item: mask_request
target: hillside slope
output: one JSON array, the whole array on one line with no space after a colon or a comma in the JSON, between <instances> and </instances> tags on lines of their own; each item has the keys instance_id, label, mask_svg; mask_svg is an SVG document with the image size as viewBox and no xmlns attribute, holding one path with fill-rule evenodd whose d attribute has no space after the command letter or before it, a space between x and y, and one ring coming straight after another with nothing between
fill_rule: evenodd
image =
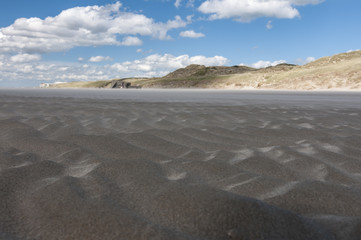
<instances>
[{"instance_id":1,"label":"hillside slope","mask_svg":"<svg viewBox=\"0 0 361 240\"><path fill-rule=\"evenodd\" d=\"M140 79L132 78L124 80L133 84L146 88L207 88L230 89L277 89L300 90L348 89L361 89L361 51L353 51L355 52L343 53L328 57L324 57L302 66L298 66L290 64L282 64L272 67L260 69L256 69L244 66L235 66L231 67L217 66L208 67L201 65L189 65L188 67L179 69L161 78L144 78ZM90 84L82 83L69 83L56 87L109 87L110 81L99 81L98 85L96 81Z\"/></svg>"},{"instance_id":2,"label":"hillside slope","mask_svg":"<svg viewBox=\"0 0 361 240\"><path fill-rule=\"evenodd\" d=\"M174 71L163 77L163 79L186 78L184 77L207 76L228 75L232 74L243 73L251 71L255 71L256 69L245 66L234 66L230 67L224 66L215 66L207 67L203 65L191 64L185 68L181 68Z\"/></svg>"},{"instance_id":3,"label":"hillside slope","mask_svg":"<svg viewBox=\"0 0 361 240\"><path fill-rule=\"evenodd\" d=\"M162 78L151 79L140 81L134 81L134 84L139 84L144 87L171 88L209 88L232 89L278 89L301 90L344 89L361 89L361 50L348 53L343 53L329 57L324 57L303 66L297 66L289 64L281 64L274 67L262 68L264 69L240 68L243 72L230 74L226 72L211 72L212 67L207 67L196 65L192 65L186 68L177 70ZM199 74L206 71L208 71L204 74Z\"/></svg>"}]
</instances>

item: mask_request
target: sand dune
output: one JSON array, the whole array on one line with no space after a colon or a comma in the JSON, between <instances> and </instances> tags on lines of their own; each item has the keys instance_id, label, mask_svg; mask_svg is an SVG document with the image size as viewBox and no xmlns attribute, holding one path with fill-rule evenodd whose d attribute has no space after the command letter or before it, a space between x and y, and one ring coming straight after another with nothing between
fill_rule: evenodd
<instances>
[{"instance_id":1,"label":"sand dune","mask_svg":"<svg viewBox=\"0 0 361 240\"><path fill-rule=\"evenodd\" d=\"M121 91L91 90L87 91L55 90L0 90L0 239L227 239L327 239L358 240L361 235L361 95L357 93L292 93L268 92L260 93L217 91Z\"/></svg>"},{"instance_id":2,"label":"sand dune","mask_svg":"<svg viewBox=\"0 0 361 240\"><path fill-rule=\"evenodd\" d=\"M149 78L140 78L118 79L118 81L125 81L132 84L132 86L138 86L144 88L166 88L170 89L181 88L202 89L206 88L211 89L266 89L311 90L361 90L361 50L354 51L321 58L317 60L301 66L289 64L280 64L276 66L256 69L245 66L234 66L230 67L222 66L216 66L190 65L185 68L181 68L174 71L163 77ZM110 88L115 80L101 81L91 82L72 82L57 84L53 84L51 88Z\"/></svg>"}]
</instances>

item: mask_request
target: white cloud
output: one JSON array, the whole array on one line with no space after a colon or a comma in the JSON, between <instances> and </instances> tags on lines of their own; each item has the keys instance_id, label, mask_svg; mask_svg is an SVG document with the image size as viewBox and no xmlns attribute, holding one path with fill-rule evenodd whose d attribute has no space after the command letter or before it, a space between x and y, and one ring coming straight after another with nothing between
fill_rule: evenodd
<instances>
[{"instance_id":1,"label":"white cloud","mask_svg":"<svg viewBox=\"0 0 361 240\"><path fill-rule=\"evenodd\" d=\"M190 24L192 23L192 18L195 16L193 15L189 15L185 18L187 19L187 23Z\"/></svg>"},{"instance_id":2,"label":"white cloud","mask_svg":"<svg viewBox=\"0 0 361 240\"><path fill-rule=\"evenodd\" d=\"M216 66L225 65L225 64L230 61L226 58L222 56L216 56L209 58L208 58L204 56L196 56L189 58L189 64L186 65L193 64L199 64L209 66Z\"/></svg>"},{"instance_id":3,"label":"white cloud","mask_svg":"<svg viewBox=\"0 0 361 240\"><path fill-rule=\"evenodd\" d=\"M255 68L263 68L273 66L275 66L279 64L286 63L286 61L284 60L280 60L272 62L270 61L265 61L261 60L257 62L252 64L251 66Z\"/></svg>"},{"instance_id":4,"label":"white cloud","mask_svg":"<svg viewBox=\"0 0 361 240\"><path fill-rule=\"evenodd\" d=\"M152 49L146 50L139 48L141 49L137 49L136 52L137 53L142 53L143 55L152 53L153 52L155 51Z\"/></svg>"},{"instance_id":5,"label":"white cloud","mask_svg":"<svg viewBox=\"0 0 361 240\"><path fill-rule=\"evenodd\" d=\"M360 49L351 49L346 52L348 53L356 51L360 51Z\"/></svg>"},{"instance_id":6,"label":"white cloud","mask_svg":"<svg viewBox=\"0 0 361 240\"><path fill-rule=\"evenodd\" d=\"M176 8L179 8L180 5L182 0L176 0L174 4Z\"/></svg>"},{"instance_id":7,"label":"white cloud","mask_svg":"<svg viewBox=\"0 0 361 240\"><path fill-rule=\"evenodd\" d=\"M31 65L22 65L24 66L20 69L18 70L23 73L28 74L32 72L33 72L33 66Z\"/></svg>"},{"instance_id":8,"label":"white cloud","mask_svg":"<svg viewBox=\"0 0 361 240\"><path fill-rule=\"evenodd\" d=\"M37 54L28 54L24 53L26 54L18 54L11 57L10 59L12 62L23 63L21 62L26 62L39 61L41 58L41 56Z\"/></svg>"},{"instance_id":9,"label":"white cloud","mask_svg":"<svg viewBox=\"0 0 361 240\"><path fill-rule=\"evenodd\" d=\"M194 5L194 0L188 0L187 5L186 3L186 7L193 7ZM179 8L181 4L182 0L176 0L174 4L176 8Z\"/></svg>"},{"instance_id":10,"label":"white cloud","mask_svg":"<svg viewBox=\"0 0 361 240\"><path fill-rule=\"evenodd\" d=\"M63 72L69 70L69 67L59 67L58 70Z\"/></svg>"},{"instance_id":11,"label":"white cloud","mask_svg":"<svg viewBox=\"0 0 361 240\"><path fill-rule=\"evenodd\" d=\"M128 37L124 37L122 43L121 41L121 45L128 46L139 46L143 44L143 43L138 37L126 36Z\"/></svg>"},{"instance_id":12,"label":"white cloud","mask_svg":"<svg viewBox=\"0 0 361 240\"><path fill-rule=\"evenodd\" d=\"M179 34L181 37L194 38L200 38L206 36L202 33L197 33L192 30L187 30L189 31L184 31Z\"/></svg>"},{"instance_id":13,"label":"white cloud","mask_svg":"<svg viewBox=\"0 0 361 240\"><path fill-rule=\"evenodd\" d=\"M55 68L55 64L39 64L41 65L36 65L35 69L36 68L38 70L42 71L46 71L51 70L54 66Z\"/></svg>"},{"instance_id":14,"label":"white cloud","mask_svg":"<svg viewBox=\"0 0 361 240\"><path fill-rule=\"evenodd\" d=\"M272 22L273 21L269 20L266 25L266 28L269 30L273 28L272 23Z\"/></svg>"},{"instance_id":15,"label":"white cloud","mask_svg":"<svg viewBox=\"0 0 361 240\"><path fill-rule=\"evenodd\" d=\"M314 57L307 57L306 59L300 58L296 59L296 64L301 65L302 65L312 62L316 60Z\"/></svg>"},{"instance_id":16,"label":"white cloud","mask_svg":"<svg viewBox=\"0 0 361 240\"><path fill-rule=\"evenodd\" d=\"M90 62L99 62L108 61L112 61L113 59L111 57L107 56L106 57L102 56L94 56L90 58L89 61Z\"/></svg>"},{"instance_id":17,"label":"white cloud","mask_svg":"<svg viewBox=\"0 0 361 240\"><path fill-rule=\"evenodd\" d=\"M163 40L172 38L168 34L169 30L186 26L187 22L183 21L178 15L175 19L164 22L156 22L152 19L140 14L128 12L121 10L122 3L116 2L117 3L101 6L92 6L71 8L63 11L58 15L54 17L48 17L44 19L36 18L19 18L11 25L4 28L0 28L0 52L4 53L8 52L37 53L54 52L65 51L77 46L125 45L132 43L140 44L142 41L134 36L131 40L129 35L133 35L150 36L154 38ZM123 42L119 42L116 38L120 35L128 35Z\"/></svg>"},{"instance_id":18,"label":"white cloud","mask_svg":"<svg viewBox=\"0 0 361 240\"><path fill-rule=\"evenodd\" d=\"M316 60L314 57L307 57L306 59L306 63L308 63L312 62Z\"/></svg>"},{"instance_id":19,"label":"white cloud","mask_svg":"<svg viewBox=\"0 0 361 240\"><path fill-rule=\"evenodd\" d=\"M194 4L195 0L188 0L187 5L187 7L194 7Z\"/></svg>"},{"instance_id":20,"label":"white cloud","mask_svg":"<svg viewBox=\"0 0 361 240\"><path fill-rule=\"evenodd\" d=\"M68 63L30 62L12 62L9 57L0 55L3 64L0 67L0 81L4 80L11 81L24 80L44 82L67 81L88 81L109 79L127 77L155 77L163 76L176 69L185 67L191 64L200 64L209 66L214 65L223 65L230 61L226 58L221 56L208 57L202 56L194 56L184 55L176 56L169 54L159 55L161 54L153 54L149 56L132 61L127 61L113 64L99 65L94 64L88 65L80 62L74 63ZM108 57L96 56L94 60L106 59Z\"/></svg>"},{"instance_id":21,"label":"white cloud","mask_svg":"<svg viewBox=\"0 0 361 240\"><path fill-rule=\"evenodd\" d=\"M223 65L227 63L228 59L221 56L208 57L202 56L195 56L191 57L187 55L174 56L170 54L158 55L160 54L154 54L145 58L137 60L131 62L117 63L111 65L111 68L123 74L134 74L131 76L144 76L149 77L158 76L162 76L174 70L179 68L183 68L191 64L199 64L208 66L215 65Z\"/></svg>"},{"instance_id":22,"label":"white cloud","mask_svg":"<svg viewBox=\"0 0 361 240\"><path fill-rule=\"evenodd\" d=\"M243 22L248 22L260 17L267 17L284 18L291 19L299 16L299 11L293 6L302 5L313 4L317 4L323 2L323 0L206 0L199 6L198 10L206 14L211 14L210 17L211 20L218 19L231 18Z\"/></svg>"}]
</instances>

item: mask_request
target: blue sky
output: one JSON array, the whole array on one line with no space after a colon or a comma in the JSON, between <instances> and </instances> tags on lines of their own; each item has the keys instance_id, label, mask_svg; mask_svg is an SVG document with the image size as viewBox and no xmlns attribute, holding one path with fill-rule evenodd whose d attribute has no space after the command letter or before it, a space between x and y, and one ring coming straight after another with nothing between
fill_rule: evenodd
<instances>
[{"instance_id":1,"label":"blue sky","mask_svg":"<svg viewBox=\"0 0 361 240\"><path fill-rule=\"evenodd\" d=\"M69 81L85 81L129 77L145 77L162 76L178 68L192 64L215 65L245 65L260 68L284 62L299 64L303 64L318 58L361 48L361 1L357 0L131 0L53 0L14 0L2 2L0 10L0 87L37 86L42 82Z\"/></svg>"}]
</instances>

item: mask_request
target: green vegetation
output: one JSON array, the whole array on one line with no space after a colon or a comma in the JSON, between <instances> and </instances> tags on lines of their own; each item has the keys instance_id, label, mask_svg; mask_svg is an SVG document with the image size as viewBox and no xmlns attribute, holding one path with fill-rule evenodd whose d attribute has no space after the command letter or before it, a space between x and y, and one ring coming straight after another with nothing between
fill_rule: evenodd
<instances>
[{"instance_id":1,"label":"green vegetation","mask_svg":"<svg viewBox=\"0 0 361 240\"><path fill-rule=\"evenodd\" d=\"M101 81L83 82L73 82L57 84L52 86L54 88L106 88L110 86L111 80L101 80Z\"/></svg>"},{"instance_id":2,"label":"green vegetation","mask_svg":"<svg viewBox=\"0 0 361 240\"><path fill-rule=\"evenodd\" d=\"M195 76L186 77L172 78L156 78L144 80L138 80L130 81L131 83L135 85L139 85L145 88L207 88L207 86L218 80L222 78L221 76L201 76L197 75Z\"/></svg>"}]
</instances>

